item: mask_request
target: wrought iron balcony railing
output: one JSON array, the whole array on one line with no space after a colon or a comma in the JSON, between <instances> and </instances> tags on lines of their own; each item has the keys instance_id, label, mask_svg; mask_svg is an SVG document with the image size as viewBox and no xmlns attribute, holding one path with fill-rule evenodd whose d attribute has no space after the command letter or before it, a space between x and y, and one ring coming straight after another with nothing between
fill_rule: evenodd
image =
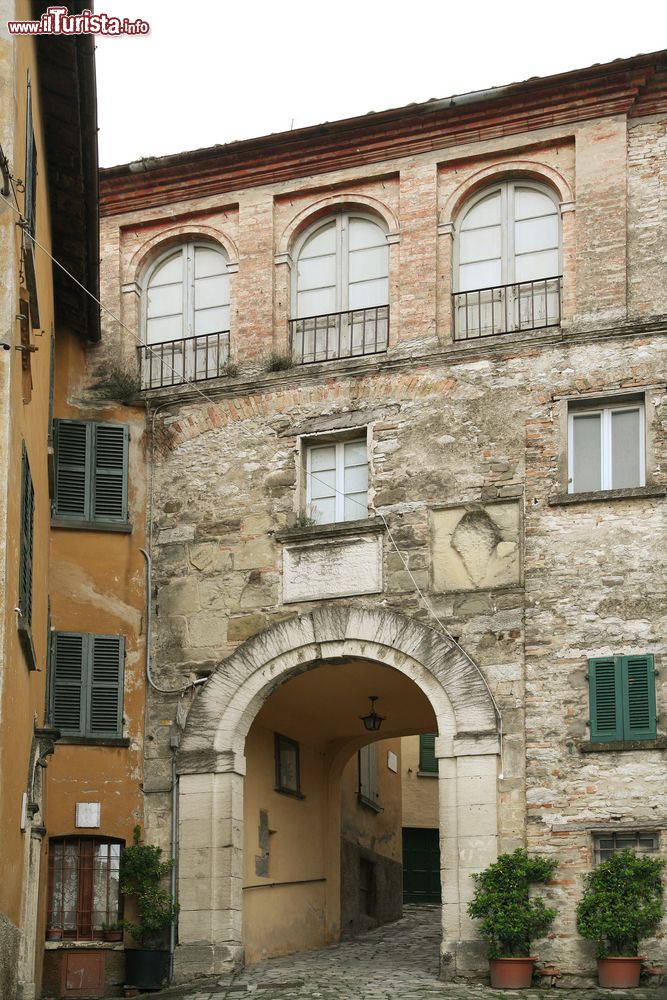
<instances>
[{"instance_id":1,"label":"wrought iron balcony railing","mask_svg":"<svg viewBox=\"0 0 667 1000\"><path fill-rule=\"evenodd\" d=\"M460 341L483 338L521 331L528 331L559 325L561 321L561 276L547 278L455 293L452 297L453 303L455 340Z\"/></svg>"},{"instance_id":2,"label":"wrought iron balcony railing","mask_svg":"<svg viewBox=\"0 0 667 1000\"><path fill-rule=\"evenodd\" d=\"M142 390L178 385L188 381L200 381L220 376L229 358L229 331L210 334L139 346Z\"/></svg>"},{"instance_id":3,"label":"wrought iron balcony railing","mask_svg":"<svg viewBox=\"0 0 667 1000\"><path fill-rule=\"evenodd\" d=\"M387 351L389 328L389 305L383 305L290 320L291 354L296 363L303 364L381 353Z\"/></svg>"}]
</instances>

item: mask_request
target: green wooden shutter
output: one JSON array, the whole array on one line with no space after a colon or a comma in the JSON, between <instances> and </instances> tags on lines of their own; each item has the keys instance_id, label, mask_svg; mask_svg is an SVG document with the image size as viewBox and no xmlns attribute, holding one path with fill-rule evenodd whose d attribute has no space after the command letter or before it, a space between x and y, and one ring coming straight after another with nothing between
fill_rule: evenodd
<instances>
[{"instance_id":1,"label":"green wooden shutter","mask_svg":"<svg viewBox=\"0 0 667 1000\"><path fill-rule=\"evenodd\" d=\"M26 150L24 188L25 193L24 210L24 216L28 224L29 232L34 236L35 230L37 156L32 112L31 89L31 81L28 75L26 98ZM33 241L29 241L31 250Z\"/></svg>"},{"instance_id":2,"label":"green wooden shutter","mask_svg":"<svg viewBox=\"0 0 667 1000\"><path fill-rule=\"evenodd\" d=\"M649 655L621 657L623 684L624 738L629 739L656 739L656 705L653 656Z\"/></svg>"},{"instance_id":3,"label":"green wooden shutter","mask_svg":"<svg viewBox=\"0 0 667 1000\"><path fill-rule=\"evenodd\" d=\"M55 633L53 638L52 709L51 715L54 726L69 734L83 734L84 724L84 696L85 682L84 659L87 637L79 633Z\"/></svg>"},{"instance_id":4,"label":"green wooden shutter","mask_svg":"<svg viewBox=\"0 0 667 1000\"><path fill-rule=\"evenodd\" d=\"M88 720L88 734L92 736L122 736L123 677L124 641L122 636L100 636L94 635L90 637L90 668L91 672Z\"/></svg>"},{"instance_id":5,"label":"green wooden shutter","mask_svg":"<svg viewBox=\"0 0 667 1000\"><path fill-rule=\"evenodd\" d=\"M21 614L26 624L30 627L32 620L32 593L33 559L34 507L34 492L25 445L23 445L22 456L21 520L19 580L19 599L18 603Z\"/></svg>"},{"instance_id":6,"label":"green wooden shutter","mask_svg":"<svg viewBox=\"0 0 667 1000\"><path fill-rule=\"evenodd\" d=\"M89 451L90 425L85 421L57 420L55 426L56 480L55 488L54 513L57 517L80 520L89 517L89 477L87 473L87 467Z\"/></svg>"},{"instance_id":7,"label":"green wooden shutter","mask_svg":"<svg viewBox=\"0 0 667 1000\"><path fill-rule=\"evenodd\" d=\"M432 773L437 773L438 769L437 759L435 755L435 744L436 734L422 734L419 738L419 770L423 772Z\"/></svg>"},{"instance_id":8,"label":"green wooden shutter","mask_svg":"<svg viewBox=\"0 0 667 1000\"><path fill-rule=\"evenodd\" d=\"M620 662L614 657L588 659L590 704L591 740L598 742L623 740L623 688Z\"/></svg>"},{"instance_id":9,"label":"green wooden shutter","mask_svg":"<svg viewBox=\"0 0 667 1000\"><path fill-rule=\"evenodd\" d=\"M127 521L127 477L128 429L125 425L109 424L94 424L93 466L92 519L103 521Z\"/></svg>"}]
</instances>

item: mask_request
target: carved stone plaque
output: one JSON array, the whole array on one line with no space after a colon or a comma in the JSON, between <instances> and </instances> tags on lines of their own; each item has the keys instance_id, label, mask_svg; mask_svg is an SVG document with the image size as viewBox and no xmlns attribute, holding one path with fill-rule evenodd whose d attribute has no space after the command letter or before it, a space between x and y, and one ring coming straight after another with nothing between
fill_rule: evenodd
<instances>
[{"instance_id":1,"label":"carved stone plaque","mask_svg":"<svg viewBox=\"0 0 667 1000\"><path fill-rule=\"evenodd\" d=\"M431 528L433 567L433 588L437 591L487 589L520 584L520 509L517 501L504 503L474 504L431 511Z\"/></svg>"},{"instance_id":2,"label":"carved stone plaque","mask_svg":"<svg viewBox=\"0 0 667 1000\"><path fill-rule=\"evenodd\" d=\"M382 537L358 536L286 545L283 550L283 602L287 603L380 592L382 588Z\"/></svg>"}]
</instances>

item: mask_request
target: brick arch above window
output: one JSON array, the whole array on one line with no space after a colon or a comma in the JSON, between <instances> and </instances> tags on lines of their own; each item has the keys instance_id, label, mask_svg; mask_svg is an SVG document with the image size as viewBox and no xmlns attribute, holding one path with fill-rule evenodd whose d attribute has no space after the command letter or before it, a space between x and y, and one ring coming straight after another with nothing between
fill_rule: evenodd
<instances>
[{"instance_id":1,"label":"brick arch above window","mask_svg":"<svg viewBox=\"0 0 667 1000\"><path fill-rule=\"evenodd\" d=\"M188 242L197 242L208 243L219 248L226 255L229 274L237 271L239 256L236 244L227 234L215 227L198 225L195 229L190 225L182 225L163 230L147 239L135 252L127 266L122 283L124 287L135 282L139 288L145 281L147 274L159 258L171 249Z\"/></svg>"},{"instance_id":2,"label":"brick arch above window","mask_svg":"<svg viewBox=\"0 0 667 1000\"><path fill-rule=\"evenodd\" d=\"M296 214L283 231L276 246L276 263L282 263L290 260L296 243L301 235L327 216L346 211L353 214L357 212L377 217L379 223L385 229L389 243L399 242L399 223L395 214L386 204L375 198L350 192L346 192L328 196L310 204L300 212Z\"/></svg>"},{"instance_id":3,"label":"brick arch above window","mask_svg":"<svg viewBox=\"0 0 667 1000\"><path fill-rule=\"evenodd\" d=\"M484 188L510 180L536 182L551 190L560 205L562 211L566 205L573 208L575 198L573 188L562 174L547 164L530 160L512 160L492 164L467 176L449 196L440 214L439 221L440 229L454 225L466 203Z\"/></svg>"}]
</instances>

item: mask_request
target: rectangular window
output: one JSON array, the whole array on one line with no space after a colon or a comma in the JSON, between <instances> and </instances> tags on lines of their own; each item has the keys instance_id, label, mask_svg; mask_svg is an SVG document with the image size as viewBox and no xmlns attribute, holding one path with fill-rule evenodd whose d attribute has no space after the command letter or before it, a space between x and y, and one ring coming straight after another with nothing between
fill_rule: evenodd
<instances>
[{"instance_id":1,"label":"rectangular window","mask_svg":"<svg viewBox=\"0 0 667 1000\"><path fill-rule=\"evenodd\" d=\"M276 733L275 740L276 791L300 796L300 755L298 742Z\"/></svg>"},{"instance_id":2,"label":"rectangular window","mask_svg":"<svg viewBox=\"0 0 667 1000\"><path fill-rule=\"evenodd\" d=\"M364 804L376 810L380 811L377 757L377 745L373 743L362 748L358 753L359 775L359 800Z\"/></svg>"},{"instance_id":3,"label":"rectangular window","mask_svg":"<svg viewBox=\"0 0 667 1000\"><path fill-rule=\"evenodd\" d=\"M119 874L122 843L92 837L70 837L49 840L49 907L47 928L61 929L63 939L90 940L102 937L102 925L116 923L119 919L122 904L119 889Z\"/></svg>"},{"instance_id":4,"label":"rectangular window","mask_svg":"<svg viewBox=\"0 0 667 1000\"><path fill-rule=\"evenodd\" d=\"M438 763L435 754L435 744L436 734L422 734L419 738L419 772L438 774Z\"/></svg>"},{"instance_id":5,"label":"rectangular window","mask_svg":"<svg viewBox=\"0 0 667 1000\"><path fill-rule=\"evenodd\" d=\"M32 238L35 234L37 181L37 154L32 109L31 80L28 72L26 92L26 134L24 180L24 217L27 225L23 237L23 247L25 279L29 295L30 320L33 328L40 327L35 260L35 246Z\"/></svg>"},{"instance_id":6,"label":"rectangular window","mask_svg":"<svg viewBox=\"0 0 667 1000\"><path fill-rule=\"evenodd\" d=\"M635 831L629 830L594 834L593 838L594 844L594 861L596 865L607 860L616 853L626 849L631 849L638 853L652 853L658 851L658 834L654 831Z\"/></svg>"},{"instance_id":7,"label":"rectangular window","mask_svg":"<svg viewBox=\"0 0 667 1000\"><path fill-rule=\"evenodd\" d=\"M126 425L62 419L55 421L55 494L53 508L54 517L60 521L89 522L104 524L126 524L128 516L127 495L129 431Z\"/></svg>"},{"instance_id":8,"label":"rectangular window","mask_svg":"<svg viewBox=\"0 0 667 1000\"><path fill-rule=\"evenodd\" d=\"M628 403L569 412L569 446L568 492L572 493L600 491L645 486L645 449L644 406L640 403Z\"/></svg>"},{"instance_id":9,"label":"rectangular window","mask_svg":"<svg viewBox=\"0 0 667 1000\"><path fill-rule=\"evenodd\" d=\"M58 632L53 634L51 693L51 722L66 735L73 735L91 738L122 738L124 640L122 636Z\"/></svg>"},{"instance_id":10,"label":"rectangular window","mask_svg":"<svg viewBox=\"0 0 667 1000\"><path fill-rule=\"evenodd\" d=\"M656 705L654 659L652 655L594 657L588 661L591 734L591 740L595 742L652 739L656 739Z\"/></svg>"},{"instance_id":11,"label":"rectangular window","mask_svg":"<svg viewBox=\"0 0 667 1000\"><path fill-rule=\"evenodd\" d=\"M306 494L308 515L320 524L359 520L368 517L368 466L367 443L365 438L311 446L307 448L306 464L307 484Z\"/></svg>"},{"instance_id":12,"label":"rectangular window","mask_svg":"<svg viewBox=\"0 0 667 1000\"><path fill-rule=\"evenodd\" d=\"M19 624L30 630L32 622L32 598L34 523L34 491L25 443L22 449L22 467L20 543L19 586L19 594L18 603L20 618Z\"/></svg>"}]
</instances>

